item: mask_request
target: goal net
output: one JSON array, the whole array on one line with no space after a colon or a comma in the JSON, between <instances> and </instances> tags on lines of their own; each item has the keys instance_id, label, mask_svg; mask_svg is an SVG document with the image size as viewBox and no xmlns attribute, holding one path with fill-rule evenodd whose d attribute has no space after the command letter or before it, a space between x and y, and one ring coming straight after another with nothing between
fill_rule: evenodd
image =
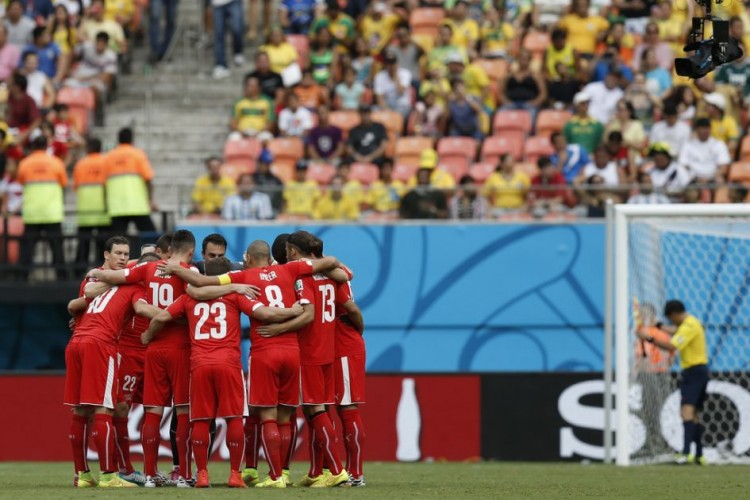
<instances>
[{"instance_id":1,"label":"goal net","mask_svg":"<svg viewBox=\"0 0 750 500\"><path fill-rule=\"evenodd\" d=\"M707 205L631 206L619 205L614 208L614 240L615 380L616 430L615 442L617 463L622 465L672 461L675 453L682 450L683 430L680 417L679 358L641 340L634 334L637 328L645 329L650 335L670 337L653 326L659 321L664 321L663 310L666 300L673 299L683 300L689 313L697 317L705 327L711 379L708 388L708 397L702 412L704 455L710 463L750 463L750 298L750 207L739 205Z\"/></svg>"}]
</instances>

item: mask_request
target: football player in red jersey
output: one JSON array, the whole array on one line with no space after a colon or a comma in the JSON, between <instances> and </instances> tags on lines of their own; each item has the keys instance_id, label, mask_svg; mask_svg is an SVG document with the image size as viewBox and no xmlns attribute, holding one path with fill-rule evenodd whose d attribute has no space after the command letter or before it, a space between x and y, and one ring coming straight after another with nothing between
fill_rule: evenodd
<instances>
[{"instance_id":1,"label":"football player in red jersey","mask_svg":"<svg viewBox=\"0 0 750 500\"><path fill-rule=\"evenodd\" d=\"M148 346L146 353L143 403L146 409L142 434L144 453L144 470L146 477L145 487L155 487L166 483L166 478L156 472L160 439L160 426L164 408L173 404L178 417L177 438L181 476L177 483L177 487L189 487L191 481L189 439L189 378L190 342L185 325L173 322L166 326ZM191 231L179 230L174 233L170 247L170 261L149 262L121 271L107 271L93 270L89 274L97 279L111 284L143 282L147 286L150 303L163 310L184 294L187 284L177 276L159 271L159 265L168 262L190 269L195 247L195 239Z\"/></svg>"},{"instance_id":2,"label":"football player in red jersey","mask_svg":"<svg viewBox=\"0 0 750 500\"><path fill-rule=\"evenodd\" d=\"M126 316L133 310L138 314L152 318L159 310L147 304L142 289L136 286L114 286L91 301L84 312L66 349L66 375L64 403L74 407L70 433L74 462L79 475L77 487L88 487L97 485L86 464L85 432L89 419L94 414L92 437L96 444L102 473L97 484L101 487L129 487L134 485L119 478L116 474L114 432L112 418L115 403L117 372L117 334ZM114 261L123 265L129 255L129 242L123 237L118 243L118 237L109 239L105 246L105 264L109 265L111 253L117 252L117 256Z\"/></svg>"},{"instance_id":3,"label":"football player in red jersey","mask_svg":"<svg viewBox=\"0 0 750 500\"><path fill-rule=\"evenodd\" d=\"M229 487L247 487L241 477L240 469L244 448L244 437L242 418L247 408L240 355L241 328L240 323L240 311L244 312L257 321L284 321L302 313L302 308L298 304L288 308L268 307L243 295L234 293L207 301L198 301L188 296L181 297L152 321L148 331L143 334L143 342L148 343L155 334L166 322L186 316L191 334L191 418L193 429L193 439L198 472L196 487L210 487L207 469L210 419L221 417L227 420L227 443L230 453L231 471L229 481ZM226 274L231 268L231 263L224 257L206 262L206 272L210 275Z\"/></svg>"}]
</instances>

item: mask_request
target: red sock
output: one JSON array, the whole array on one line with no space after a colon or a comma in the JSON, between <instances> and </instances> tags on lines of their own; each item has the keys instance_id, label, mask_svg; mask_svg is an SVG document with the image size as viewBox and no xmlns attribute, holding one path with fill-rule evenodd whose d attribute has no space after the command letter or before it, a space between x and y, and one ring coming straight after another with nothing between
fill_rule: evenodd
<instances>
[{"instance_id":1,"label":"red sock","mask_svg":"<svg viewBox=\"0 0 750 500\"><path fill-rule=\"evenodd\" d=\"M330 471L334 475L340 474L342 469L341 462L335 444L335 433L329 416L327 412L322 412L312 417L312 424L315 434L315 441L316 453L321 454L318 460L322 467L323 459L323 455L327 459Z\"/></svg>"},{"instance_id":2,"label":"red sock","mask_svg":"<svg viewBox=\"0 0 750 500\"><path fill-rule=\"evenodd\" d=\"M210 422L207 420L198 420L193 422L192 423L192 432L191 434L196 466L198 470L207 470L207 466L209 455L210 431L209 433Z\"/></svg>"},{"instance_id":3,"label":"red sock","mask_svg":"<svg viewBox=\"0 0 750 500\"><path fill-rule=\"evenodd\" d=\"M69 433L69 439L71 444L73 455L73 459L76 473L89 471L88 464L86 459L87 453L87 442L88 424L89 416L74 415L72 417Z\"/></svg>"},{"instance_id":4,"label":"red sock","mask_svg":"<svg viewBox=\"0 0 750 500\"><path fill-rule=\"evenodd\" d=\"M148 476L156 476L158 453L160 442L160 428L162 416L156 413L145 411L144 421L142 429L142 444L144 452L144 473Z\"/></svg>"},{"instance_id":5,"label":"red sock","mask_svg":"<svg viewBox=\"0 0 750 500\"><path fill-rule=\"evenodd\" d=\"M276 481L281 475L281 439L278 425L276 420L267 420L262 422L261 427L261 440L269 467L269 476Z\"/></svg>"},{"instance_id":6,"label":"red sock","mask_svg":"<svg viewBox=\"0 0 750 500\"><path fill-rule=\"evenodd\" d=\"M101 473L110 473L116 471L115 458L115 433L112 421L112 416L107 414L95 414L92 437L96 445L99 457L100 469Z\"/></svg>"},{"instance_id":7,"label":"red sock","mask_svg":"<svg viewBox=\"0 0 750 500\"><path fill-rule=\"evenodd\" d=\"M339 412L343 423L344 431L344 438L347 455L347 470L354 478L361 478L363 474L363 452L365 440L365 435L364 428L358 408L354 408Z\"/></svg>"},{"instance_id":8,"label":"red sock","mask_svg":"<svg viewBox=\"0 0 750 500\"><path fill-rule=\"evenodd\" d=\"M258 461L258 451L260 440L260 419L255 415L251 415L245 419L244 427L245 443L245 467L257 469Z\"/></svg>"},{"instance_id":9,"label":"red sock","mask_svg":"<svg viewBox=\"0 0 750 500\"><path fill-rule=\"evenodd\" d=\"M177 415L177 423L176 436L177 448L179 459L180 475L185 479L190 479L192 475L191 470L192 462L190 452L190 427L189 414L187 413Z\"/></svg>"},{"instance_id":10,"label":"red sock","mask_svg":"<svg viewBox=\"0 0 750 500\"><path fill-rule=\"evenodd\" d=\"M292 452L292 423L288 423L278 424L278 428L280 437L280 449L282 464L282 469L289 469L289 464Z\"/></svg>"},{"instance_id":11,"label":"red sock","mask_svg":"<svg viewBox=\"0 0 750 500\"><path fill-rule=\"evenodd\" d=\"M130 445L128 427L128 417L113 417L113 423L115 431L116 447L116 460L120 471L126 474L130 474L134 472L130 457Z\"/></svg>"},{"instance_id":12,"label":"red sock","mask_svg":"<svg viewBox=\"0 0 750 500\"><path fill-rule=\"evenodd\" d=\"M245 433L241 418L233 418L227 420L227 425L226 444L228 448L230 457L230 466L232 471L241 471L242 461L245 454Z\"/></svg>"},{"instance_id":13,"label":"red sock","mask_svg":"<svg viewBox=\"0 0 750 500\"><path fill-rule=\"evenodd\" d=\"M316 446L316 434L311 419L307 419L308 439L307 441L310 464L310 468L307 477L314 478L321 474L323 465L322 454Z\"/></svg>"}]
</instances>

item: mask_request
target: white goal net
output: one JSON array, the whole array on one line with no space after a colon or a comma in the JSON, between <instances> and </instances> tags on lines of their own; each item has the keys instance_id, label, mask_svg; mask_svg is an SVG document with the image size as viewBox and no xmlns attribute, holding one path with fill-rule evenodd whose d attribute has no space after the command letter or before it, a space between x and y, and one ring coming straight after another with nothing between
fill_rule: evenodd
<instances>
[{"instance_id":1,"label":"white goal net","mask_svg":"<svg viewBox=\"0 0 750 500\"><path fill-rule=\"evenodd\" d=\"M731 205L618 206L614 207L614 261L615 357L616 379L615 401L617 418L615 440L617 463L621 465L670 461L682 449L683 433L680 416L679 359L648 343L641 342L635 335L635 328L647 329L649 335L670 337L652 326L658 321L664 321L663 308L668 299L677 299L683 301L689 313L697 317L705 327L711 378L708 388L708 397L701 415L705 431L703 438L704 454L709 463L750 463L750 291L750 207Z\"/></svg>"}]
</instances>

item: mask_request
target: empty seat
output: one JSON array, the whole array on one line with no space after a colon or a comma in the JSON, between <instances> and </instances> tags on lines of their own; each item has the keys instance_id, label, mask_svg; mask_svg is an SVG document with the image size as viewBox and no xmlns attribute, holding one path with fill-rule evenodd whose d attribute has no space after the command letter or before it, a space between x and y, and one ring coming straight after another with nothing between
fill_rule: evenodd
<instances>
[{"instance_id":1,"label":"empty seat","mask_svg":"<svg viewBox=\"0 0 750 500\"><path fill-rule=\"evenodd\" d=\"M441 8L416 8L411 13L409 17L409 24L411 28L412 34L424 34L433 36L433 37L437 35L440 22L445 18L445 11Z\"/></svg>"},{"instance_id":2,"label":"empty seat","mask_svg":"<svg viewBox=\"0 0 750 500\"><path fill-rule=\"evenodd\" d=\"M315 181L321 185L328 185L336 174L336 169L332 165L314 162L310 162L306 174L306 179Z\"/></svg>"},{"instance_id":3,"label":"empty seat","mask_svg":"<svg viewBox=\"0 0 750 500\"><path fill-rule=\"evenodd\" d=\"M433 139L426 137L404 137L396 139L395 148L395 162L409 165L418 166L421 153L426 149L430 149L433 148Z\"/></svg>"},{"instance_id":4,"label":"empty seat","mask_svg":"<svg viewBox=\"0 0 750 500\"><path fill-rule=\"evenodd\" d=\"M514 159L520 160L523 153L524 139L524 133L517 131L507 131L502 134L485 138L483 143L481 156L483 161L495 162L497 163L502 155L509 153L513 155Z\"/></svg>"},{"instance_id":5,"label":"empty seat","mask_svg":"<svg viewBox=\"0 0 750 500\"><path fill-rule=\"evenodd\" d=\"M474 179L476 183L483 184L492 173L496 171L497 167L497 162L479 162L472 165L469 170L469 175Z\"/></svg>"},{"instance_id":6,"label":"empty seat","mask_svg":"<svg viewBox=\"0 0 750 500\"><path fill-rule=\"evenodd\" d=\"M96 107L96 96L93 88L78 88L64 87L57 93L56 102L60 104L66 104L74 121L78 126L80 131L84 135L88 133L90 121Z\"/></svg>"},{"instance_id":7,"label":"empty seat","mask_svg":"<svg viewBox=\"0 0 750 500\"><path fill-rule=\"evenodd\" d=\"M408 182L411 177L414 176L418 168L416 166L404 164L396 164L392 173L392 179L397 180L404 182L404 183Z\"/></svg>"},{"instance_id":8,"label":"empty seat","mask_svg":"<svg viewBox=\"0 0 750 500\"><path fill-rule=\"evenodd\" d=\"M533 54L534 57L538 57L544 54L544 53L551 42L549 33L536 31L527 33L523 40L523 47Z\"/></svg>"},{"instance_id":9,"label":"empty seat","mask_svg":"<svg viewBox=\"0 0 750 500\"><path fill-rule=\"evenodd\" d=\"M536 163L541 156L550 156L554 153L554 149L548 136L533 136L526 139L524 150L524 157L526 161Z\"/></svg>"},{"instance_id":10,"label":"empty seat","mask_svg":"<svg viewBox=\"0 0 750 500\"><path fill-rule=\"evenodd\" d=\"M306 67L309 53L310 46L309 39L306 35L298 34L291 34L286 36L286 40L290 45L294 46L298 53L298 62L302 68Z\"/></svg>"},{"instance_id":11,"label":"empty seat","mask_svg":"<svg viewBox=\"0 0 750 500\"><path fill-rule=\"evenodd\" d=\"M221 173L237 181L240 175L246 173L254 173L255 169L255 164L251 167L245 164L246 165L235 163L226 163L222 165L221 169Z\"/></svg>"},{"instance_id":12,"label":"empty seat","mask_svg":"<svg viewBox=\"0 0 750 500\"><path fill-rule=\"evenodd\" d=\"M375 122L381 123L388 131L393 133L397 136L399 136L403 133L404 120L401 114L392 110L378 110L372 112L372 120Z\"/></svg>"},{"instance_id":13,"label":"empty seat","mask_svg":"<svg viewBox=\"0 0 750 500\"><path fill-rule=\"evenodd\" d=\"M254 138L244 138L237 140L226 140L224 147L224 161L229 164L247 166L254 166L259 154L261 150L261 146L258 140Z\"/></svg>"},{"instance_id":14,"label":"empty seat","mask_svg":"<svg viewBox=\"0 0 750 500\"><path fill-rule=\"evenodd\" d=\"M329 114L329 123L341 129L345 138L346 138L350 130L360 124L360 117L357 111L349 110L343 110L339 111L334 111Z\"/></svg>"},{"instance_id":15,"label":"empty seat","mask_svg":"<svg viewBox=\"0 0 750 500\"><path fill-rule=\"evenodd\" d=\"M536 127L536 135L544 135L549 136L554 132L562 131L565 125L573 115L568 111L564 110L544 109L537 114Z\"/></svg>"},{"instance_id":16,"label":"empty seat","mask_svg":"<svg viewBox=\"0 0 750 500\"><path fill-rule=\"evenodd\" d=\"M493 134L497 135L499 133L506 130L518 130L528 134L532 131L532 117L530 112L526 110L501 110L496 112L493 121Z\"/></svg>"},{"instance_id":17,"label":"empty seat","mask_svg":"<svg viewBox=\"0 0 750 500\"><path fill-rule=\"evenodd\" d=\"M439 140L437 148L440 165L451 174L457 181L468 172L469 166L476 156L477 147L478 143L475 139L467 137L449 137Z\"/></svg>"},{"instance_id":18,"label":"empty seat","mask_svg":"<svg viewBox=\"0 0 750 500\"><path fill-rule=\"evenodd\" d=\"M477 59L475 63L484 69L490 79L490 80L497 81L501 80L508 73L508 62L503 59Z\"/></svg>"},{"instance_id":19,"label":"empty seat","mask_svg":"<svg viewBox=\"0 0 750 500\"><path fill-rule=\"evenodd\" d=\"M348 180L357 181L364 185L369 185L378 180L380 175L379 169L376 165L368 163L351 163Z\"/></svg>"},{"instance_id":20,"label":"empty seat","mask_svg":"<svg viewBox=\"0 0 750 500\"><path fill-rule=\"evenodd\" d=\"M275 158L272 165L272 170L283 182L287 182L293 178L296 162L304 156L304 146L303 142L300 138L292 137L287 138L275 138L268 143L268 148Z\"/></svg>"}]
</instances>

